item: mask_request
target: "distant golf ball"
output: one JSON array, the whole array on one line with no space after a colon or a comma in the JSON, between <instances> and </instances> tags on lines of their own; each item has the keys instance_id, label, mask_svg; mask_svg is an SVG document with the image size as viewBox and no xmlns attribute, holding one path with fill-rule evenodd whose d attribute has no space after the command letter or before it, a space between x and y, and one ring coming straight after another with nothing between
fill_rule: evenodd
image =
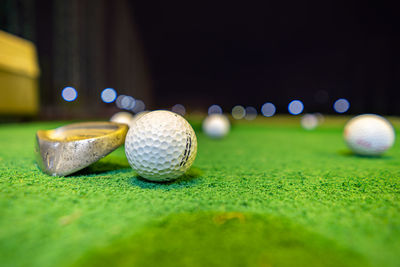
<instances>
[{"instance_id":1,"label":"distant golf ball","mask_svg":"<svg viewBox=\"0 0 400 267\"><path fill-rule=\"evenodd\" d=\"M116 112L110 119L110 121L113 122L125 124L130 125L132 120L134 117L131 113L127 112Z\"/></svg>"},{"instance_id":2,"label":"distant golf ball","mask_svg":"<svg viewBox=\"0 0 400 267\"><path fill-rule=\"evenodd\" d=\"M141 177L151 181L167 181L175 179L184 174L191 166L195 159L197 151L197 139L194 130L190 125L182 116L170 111L159 110L147 113L135 121L131 126L126 137L125 146L126 155L131 166Z\"/></svg>"},{"instance_id":3,"label":"distant golf ball","mask_svg":"<svg viewBox=\"0 0 400 267\"><path fill-rule=\"evenodd\" d=\"M305 114L301 119L301 125L304 129L308 130L312 130L316 128L318 126L319 122L318 118L316 115L310 114Z\"/></svg>"},{"instance_id":4,"label":"distant golf ball","mask_svg":"<svg viewBox=\"0 0 400 267\"><path fill-rule=\"evenodd\" d=\"M138 113L135 115L133 117L131 121L131 125L137 120L146 114L150 112L148 111L143 111L139 113Z\"/></svg>"},{"instance_id":5,"label":"distant golf ball","mask_svg":"<svg viewBox=\"0 0 400 267\"><path fill-rule=\"evenodd\" d=\"M207 116L202 125L203 130L209 137L214 138L221 138L227 135L230 129L230 123L228 119L225 115L219 114L212 114L208 116Z\"/></svg>"},{"instance_id":6,"label":"distant golf ball","mask_svg":"<svg viewBox=\"0 0 400 267\"><path fill-rule=\"evenodd\" d=\"M346 125L344 129L344 138L348 146L355 154L371 156L380 155L393 146L395 139L395 132L393 127L387 120L380 116L371 114L366 114L357 116L350 120Z\"/></svg>"}]
</instances>

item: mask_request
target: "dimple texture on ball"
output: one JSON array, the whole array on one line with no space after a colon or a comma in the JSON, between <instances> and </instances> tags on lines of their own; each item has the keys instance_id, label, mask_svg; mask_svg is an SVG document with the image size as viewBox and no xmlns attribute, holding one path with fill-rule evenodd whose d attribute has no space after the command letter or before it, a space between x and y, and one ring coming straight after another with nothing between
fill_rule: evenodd
<instances>
[{"instance_id":1,"label":"dimple texture on ball","mask_svg":"<svg viewBox=\"0 0 400 267\"><path fill-rule=\"evenodd\" d=\"M167 111L160 110L154 111L144 115L133 123L130 128L126 137L125 146L126 155L131 166L143 178L154 181L168 181L177 178L186 172L192 165L197 153L197 140L194 130L186 120L178 114Z\"/></svg>"},{"instance_id":2,"label":"dimple texture on ball","mask_svg":"<svg viewBox=\"0 0 400 267\"><path fill-rule=\"evenodd\" d=\"M344 139L351 150L356 154L373 156L380 155L390 148L393 144L395 139L395 133L393 127L387 120L380 116L371 114L366 114L355 117L346 124L344 131Z\"/></svg>"}]
</instances>

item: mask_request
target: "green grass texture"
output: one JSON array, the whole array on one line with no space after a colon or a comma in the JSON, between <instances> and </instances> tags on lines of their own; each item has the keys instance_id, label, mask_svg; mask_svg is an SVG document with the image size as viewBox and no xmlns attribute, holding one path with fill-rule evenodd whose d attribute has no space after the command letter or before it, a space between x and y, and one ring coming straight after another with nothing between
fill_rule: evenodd
<instances>
[{"instance_id":1,"label":"green grass texture","mask_svg":"<svg viewBox=\"0 0 400 267\"><path fill-rule=\"evenodd\" d=\"M342 129L347 118L339 117L327 118L324 124L312 131L301 129L298 117L262 118L252 122L234 122L230 134L222 140L211 140L201 132L199 119L191 121L198 136L198 155L191 170L177 181L166 183L153 183L139 179L128 163L122 147L98 162L76 174L66 177L53 177L43 174L36 165L34 159L35 132L40 129L50 129L66 124L62 122L49 122L0 125L0 266L233 266L398 266L400 259L400 146L398 142L382 157L359 157L350 153L342 140ZM394 121L398 133L398 120Z\"/></svg>"}]
</instances>

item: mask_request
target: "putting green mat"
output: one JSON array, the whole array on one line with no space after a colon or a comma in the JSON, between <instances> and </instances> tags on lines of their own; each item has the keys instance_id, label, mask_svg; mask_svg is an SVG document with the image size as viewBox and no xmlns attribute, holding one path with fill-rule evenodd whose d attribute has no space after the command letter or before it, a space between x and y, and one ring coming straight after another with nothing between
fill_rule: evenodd
<instances>
[{"instance_id":1,"label":"putting green mat","mask_svg":"<svg viewBox=\"0 0 400 267\"><path fill-rule=\"evenodd\" d=\"M194 165L187 175L174 182L163 184L151 183L138 179L126 160L122 147L97 163L75 175L64 178L47 176L39 171L34 162L34 138L36 130L53 128L66 123L0 124L0 266L243 266L398 266L400 259L400 147L399 142L381 158L356 157L349 152L342 140L342 130L345 120L332 118L314 131L306 131L299 127L298 118L279 118L273 119L259 119L254 122L241 122L233 126L229 136L222 140L211 140L201 133L198 119L193 122L198 138L198 155Z\"/></svg>"}]
</instances>

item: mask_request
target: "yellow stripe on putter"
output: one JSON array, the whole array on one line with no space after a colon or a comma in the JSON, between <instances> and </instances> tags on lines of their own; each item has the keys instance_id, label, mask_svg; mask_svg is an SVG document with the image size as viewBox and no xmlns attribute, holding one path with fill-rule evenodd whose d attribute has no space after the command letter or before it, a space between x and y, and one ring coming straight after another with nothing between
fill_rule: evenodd
<instances>
[{"instance_id":1,"label":"yellow stripe on putter","mask_svg":"<svg viewBox=\"0 0 400 267\"><path fill-rule=\"evenodd\" d=\"M124 143L128 129L128 125L110 122L86 122L84 123L75 123L52 130L41 130L36 133L36 159L39 166L43 172L53 176L66 176L82 169L97 161L113 151Z\"/></svg>"}]
</instances>

